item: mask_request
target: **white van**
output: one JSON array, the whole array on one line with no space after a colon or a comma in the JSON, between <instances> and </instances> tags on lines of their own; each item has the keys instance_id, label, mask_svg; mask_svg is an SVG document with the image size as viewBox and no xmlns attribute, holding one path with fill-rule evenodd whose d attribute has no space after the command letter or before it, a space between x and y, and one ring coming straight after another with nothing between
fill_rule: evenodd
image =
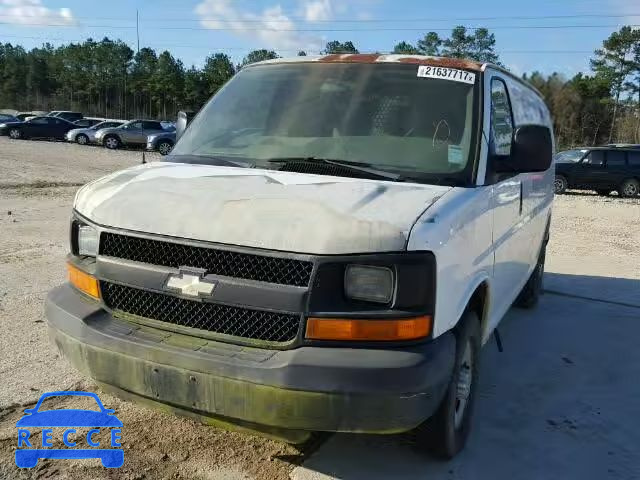
<instances>
[{"instance_id":1,"label":"white van","mask_svg":"<svg viewBox=\"0 0 640 480\"><path fill-rule=\"evenodd\" d=\"M461 450L468 435L478 379L479 351L512 304L534 307L540 294L553 197L553 131L548 109L536 91L500 67L455 59L394 55L332 55L268 61L243 68L197 115L166 160L114 173L81 188L75 200L71 227L70 282L49 293L47 311L52 340L73 365L116 394L219 424L234 424L294 442L303 441L311 431L395 433L416 429L420 445L447 458Z\"/></svg>"}]
</instances>

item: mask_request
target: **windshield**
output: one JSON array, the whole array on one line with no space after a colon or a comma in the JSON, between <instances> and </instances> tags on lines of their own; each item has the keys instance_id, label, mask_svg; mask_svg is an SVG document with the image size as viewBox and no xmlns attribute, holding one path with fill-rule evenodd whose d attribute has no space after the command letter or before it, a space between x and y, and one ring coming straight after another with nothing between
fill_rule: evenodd
<instances>
[{"instance_id":1,"label":"windshield","mask_svg":"<svg viewBox=\"0 0 640 480\"><path fill-rule=\"evenodd\" d=\"M587 150L575 149L558 153L555 157L555 163L572 163L579 162L584 156L587 152Z\"/></svg>"},{"instance_id":2,"label":"windshield","mask_svg":"<svg viewBox=\"0 0 640 480\"><path fill-rule=\"evenodd\" d=\"M421 174L469 177L473 162L476 113L474 86L460 81L418 77L418 65L398 64L343 64L302 63L257 66L244 69L205 106L176 146L169 161L194 161L179 159L181 155L193 157L223 157L249 161L261 167L278 168L267 160L316 158L347 162L364 163L379 169Z\"/></svg>"}]
</instances>

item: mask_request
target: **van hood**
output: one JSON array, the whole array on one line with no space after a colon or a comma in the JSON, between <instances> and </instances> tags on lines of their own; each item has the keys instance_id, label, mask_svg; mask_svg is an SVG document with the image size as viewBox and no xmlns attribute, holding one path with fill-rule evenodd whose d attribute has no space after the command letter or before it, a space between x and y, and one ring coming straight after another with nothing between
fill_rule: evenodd
<instances>
[{"instance_id":1,"label":"van hood","mask_svg":"<svg viewBox=\"0 0 640 480\"><path fill-rule=\"evenodd\" d=\"M112 228L234 245L308 254L340 254L400 251L405 249L410 231L417 218L452 187L376 181L255 169L167 163L157 163L139 166L109 175L83 187L76 196L74 207L79 214L100 225Z\"/></svg>"}]
</instances>

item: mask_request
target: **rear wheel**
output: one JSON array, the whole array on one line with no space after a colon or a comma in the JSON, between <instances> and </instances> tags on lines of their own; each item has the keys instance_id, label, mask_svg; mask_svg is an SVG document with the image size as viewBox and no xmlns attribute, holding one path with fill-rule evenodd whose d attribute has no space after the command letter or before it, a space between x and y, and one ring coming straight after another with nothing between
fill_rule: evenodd
<instances>
[{"instance_id":1,"label":"rear wheel","mask_svg":"<svg viewBox=\"0 0 640 480\"><path fill-rule=\"evenodd\" d=\"M87 145L89 140L88 139L87 135L83 134L79 134L76 138L76 142L80 145Z\"/></svg>"},{"instance_id":2,"label":"rear wheel","mask_svg":"<svg viewBox=\"0 0 640 480\"><path fill-rule=\"evenodd\" d=\"M630 198L639 196L640 190L640 182L637 180L632 178L624 181L621 185L619 192L622 197Z\"/></svg>"},{"instance_id":3,"label":"rear wheel","mask_svg":"<svg viewBox=\"0 0 640 480\"><path fill-rule=\"evenodd\" d=\"M119 148L120 146L120 141L117 137L113 136L108 137L104 139L104 144L106 148L114 150Z\"/></svg>"},{"instance_id":4,"label":"rear wheel","mask_svg":"<svg viewBox=\"0 0 640 480\"><path fill-rule=\"evenodd\" d=\"M13 128L9 130L9 136L10 138L15 140L23 138L22 137L22 131L18 128Z\"/></svg>"},{"instance_id":5,"label":"rear wheel","mask_svg":"<svg viewBox=\"0 0 640 480\"><path fill-rule=\"evenodd\" d=\"M173 147L172 143L168 141L161 141L158 145L158 150L161 155L168 155L171 151Z\"/></svg>"},{"instance_id":6,"label":"rear wheel","mask_svg":"<svg viewBox=\"0 0 640 480\"><path fill-rule=\"evenodd\" d=\"M435 414L415 430L417 447L442 458L448 459L452 458L463 449L469 436L478 380L479 366L479 355L481 344L480 322L475 312L467 311L454 331L456 338L456 357L451 379L441 404Z\"/></svg>"},{"instance_id":7,"label":"rear wheel","mask_svg":"<svg viewBox=\"0 0 640 480\"><path fill-rule=\"evenodd\" d=\"M600 196L609 196L611 194L612 190L596 190L597 194Z\"/></svg>"},{"instance_id":8,"label":"rear wheel","mask_svg":"<svg viewBox=\"0 0 640 480\"><path fill-rule=\"evenodd\" d=\"M560 175L556 175L554 182L554 188L555 194L561 194L565 192L567 190L568 186L568 182L567 180L564 176Z\"/></svg>"}]
</instances>

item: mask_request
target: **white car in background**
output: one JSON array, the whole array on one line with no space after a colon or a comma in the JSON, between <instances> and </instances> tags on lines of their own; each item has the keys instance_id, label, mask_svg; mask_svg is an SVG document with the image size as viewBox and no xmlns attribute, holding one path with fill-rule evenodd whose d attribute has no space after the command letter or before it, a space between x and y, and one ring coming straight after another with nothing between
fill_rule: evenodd
<instances>
[{"instance_id":1,"label":"white car in background","mask_svg":"<svg viewBox=\"0 0 640 480\"><path fill-rule=\"evenodd\" d=\"M107 128L114 128L123 125L125 121L106 120L91 127L74 129L68 132L65 138L67 141L84 145L96 143L96 134L99 130Z\"/></svg>"}]
</instances>

